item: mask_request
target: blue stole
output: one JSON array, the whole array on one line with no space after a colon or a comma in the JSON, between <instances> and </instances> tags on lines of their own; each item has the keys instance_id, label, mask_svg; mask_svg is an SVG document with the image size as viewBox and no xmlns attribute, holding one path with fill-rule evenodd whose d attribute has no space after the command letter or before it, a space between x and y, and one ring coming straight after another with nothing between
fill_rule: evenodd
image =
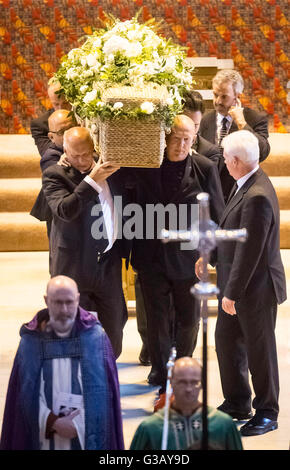
<instances>
[{"instance_id":1,"label":"blue stole","mask_svg":"<svg viewBox=\"0 0 290 470\"><path fill-rule=\"evenodd\" d=\"M110 408L111 392L108 385L108 378L104 350L104 332L102 326L98 323L90 328L76 332L76 336L72 338L49 338L44 334L37 331L22 330L22 335L16 359L19 365L19 379L20 387L19 391L25 428L31 442L29 447L34 450L39 450L39 397L41 370L47 376L47 384L51 383L52 370L51 360L56 357L70 357L72 362L72 393L80 393L75 378L77 378L78 363L80 363L82 378L83 396L85 411L85 450L107 450L111 432L111 412ZM49 384L45 392L48 405L52 401L52 391Z\"/></svg>"}]
</instances>

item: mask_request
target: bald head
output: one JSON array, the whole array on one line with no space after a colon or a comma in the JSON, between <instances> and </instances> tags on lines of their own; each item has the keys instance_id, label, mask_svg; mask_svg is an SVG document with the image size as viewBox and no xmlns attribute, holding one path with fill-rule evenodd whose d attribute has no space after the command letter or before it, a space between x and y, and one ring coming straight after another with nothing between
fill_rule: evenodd
<instances>
[{"instance_id":1,"label":"bald head","mask_svg":"<svg viewBox=\"0 0 290 470\"><path fill-rule=\"evenodd\" d=\"M201 367L198 362L198 361L190 357L183 357L175 361L171 382L174 398L174 406L179 412L185 416L191 415L200 405L198 398L201 387Z\"/></svg>"},{"instance_id":2,"label":"bald head","mask_svg":"<svg viewBox=\"0 0 290 470\"><path fill-rule=\"evenodd\" d=\"M78 288L76 282L72 279L66 276L60 275L54 277L50 279L47 285L46 294L48 295L52 293L56 290L64 288L69 289L70 289L77 294L78 294Z\"/></svg>"},{"instance_id":3,"label":"bald head","mask_svg":"<svg viewBox=\"0 0 290 470\"><path fill-rule=\"evenodd\" d=\"M179 115L175 117L171 131L171 133L167 136L166 140L167 146L167 156L170 161L181 161L185 159L189 153L194 139L196 134L195 127L194 123L190 117L183 115Z\"/></svg>"},{"instance_id":4,"label":"bald head","mask_svg":"<svg viewBox=\"0 0 290 470\"><path fill-rule=\"evenodd\" d=\"M182 115L178 115L175 117L171 131L171 132L175 132L179 130L185 130L194 134L195 130L192 120L187 115L183 114Z\"/></svg>"},{"instance_id":5,"label":"bald head","mask_svg":"<svg viewBox=\"0 0 290 470\"><path fill-rule=\"evenodd\" d=\"M63 144L67 159L73 167L82 173L87 172L91 168L93 164L94 145L89 130L83 127L73 127L66 131L64 135L64 140Z\"/></svg>"},{"instance_id":6,"label":"bald head","mask_svg":"<svg viewBox=\"0 0 290 470\"><path fill-rule=\"evenodd\" d=\"M77 285L73 279L65 276L55 276L48 282L46 294L44 298L48 308L49 318L49 323L51 327L58 336L65 337L69 335L73 327L78 310L79 302L79 294Z\"/></svg>"},{"instance_id":7,"label":"bald head","mask_svg":"<svg viewBox=\"0 0 290 470\"><path fill-rule=\"evenodd\" d=\"M68 144L75 145L81 142L85 144L89 147L93 147L93 142L90 133L88 129L84 127L78 127L74 126L76 127L71 128L65 132L64 141L64 145Z\"/></svg>"},{"instance_id":8,"label":"bald head","mask_svg":"<svg viewBox=\"0 0 290 470\"><path fill-rule=\"evenodd\" d=\"M56 80L53 80L49 82L47 93L48 91L48 96L54 110L62 109L66 109L70 110L71 109L71 105L67 102L64 95L60 93L61 88L61 84Z\"/></svg>"},{"instance_id":9,"label":"bald head","mask_svg":"<svg viewBox=\"0 0 290 470\"><path fill-rule=\"evenodd\" d=\"M195 370L201 377L201 367L198 361L195 359L191 357L183 357L178 359L177 359L174 364L173 371L173 375L184 369L189 368Z\"/></svg>"},{"instance_id":10,"label":"bald head","mask_svg":"<svg viewBox=\"0 0 290 470\"><path fill-rule=\"evenodd\" d=\"M70 110L64 109L60 109L55 111L50 115L48 119L48 123L49 129L48 136L53 143L58 147L63 147L63 140L64 132L68 129L76 125L75 119Z\"/></svg>"}]
</instances>

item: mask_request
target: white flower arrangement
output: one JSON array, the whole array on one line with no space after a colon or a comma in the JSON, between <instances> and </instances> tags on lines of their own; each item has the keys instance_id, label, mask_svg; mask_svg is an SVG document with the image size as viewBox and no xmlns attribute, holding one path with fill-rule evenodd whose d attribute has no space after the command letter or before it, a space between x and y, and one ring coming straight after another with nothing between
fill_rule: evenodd
<instances>
[{"instance_id":1,"label":"white flower arrangement","mask_svg":"<svg viewBox=\"0 0 290 470\"><path fill-rule=\"evenodd\" d=\"M63 59L55 77L60 83L67 100L71 103L76 114L82 119L88 118L115 119L123 118L140 119L158 119L164 122L166 126L170 126L176 114L182 112L182 97L184 92L192 86L192 68L186 64L186 54L183 48L160 36L154 31L154 22L150 21L144 24L139 24L136 18L124 22L114 19L107 29L98 30L88 37L83 45L79 48L72 49ZM154 104L149 100L144 102L139 106L129 108L120 101L113 103L102 101L102 94L106 88L129 86L141 89L149 85L166 86L168 93L168 97L165 103L158 105Z\"/></svg>"}]
</instances>

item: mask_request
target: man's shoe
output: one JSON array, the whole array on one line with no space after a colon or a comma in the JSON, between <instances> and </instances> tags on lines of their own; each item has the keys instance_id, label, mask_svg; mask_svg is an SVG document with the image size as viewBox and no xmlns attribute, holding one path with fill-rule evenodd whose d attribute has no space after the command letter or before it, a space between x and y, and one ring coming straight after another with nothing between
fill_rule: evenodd
<instances>
[{"instance_id":1,"label":"man's shoe","mask_svg":"<svg viewBox=\"0 0 290 470\"><path fill-rule=\"evenodd\" d=\"M141 365L146 366L150 366L151 364L151 362L148 350L147 349L143 343L142 348L139 357L139 361Z\"/></svg>"},{"instance_id":2,"label":"man's shoe","mask_svg":"<svg viewBox=\"0 0 290 470\"><path fill-rule=\"evenodd\" d=\"M154 371L153 372L152 369L147 378L147 382L151 385L157 386L162 384L162 380L158 377L158 373Z\"/></svg>"},{"instance_id":3,"label":"man's shoe","mask_svg":"<svg viewBox=\"0 0 290 470\"><path fill-rule=\"evenodd\" d=\"M264 417L258 417L256 414L253 418L240 428L241 435L244 436L248 436L261 435L274 430L278 428L278 422Z\"/></svg>"},{"instance_id":4,"label":"man's shoe","mask_svg":"<svg viewBox=\"0 0 290 470\"><path fill-rule=\"evenodd\" d=\"M236 419L239 421L251 419L253 416L252 412L237 410L232 409L224 403L217 408L217 409L229 415L234 419Z\"/></svg>"}]
</instances>

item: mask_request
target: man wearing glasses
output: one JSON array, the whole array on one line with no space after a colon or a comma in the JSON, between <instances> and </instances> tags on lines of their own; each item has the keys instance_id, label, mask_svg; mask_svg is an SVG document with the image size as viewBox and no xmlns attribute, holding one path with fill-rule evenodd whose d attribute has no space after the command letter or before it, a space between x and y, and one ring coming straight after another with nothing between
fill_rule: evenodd
<instances>
[{"instance_id":1,"label":"man wearing glasses","mask_svg":"<svg viewBox=\"0 0 290 470\"><path fill-rule=\"evenodd\" d=\"M51 142L51 146L45 151L40 161L40 165L42 174L46 168L57 163L64 152L63 149L63 140L64 132L70 128L76 126L74 118L70 111L65 109L60 109L55 111L49 116L48 121L49 130L48 131L48 138ZM51 211L47 203L43 193L42 188L29 214L41 221L46 221L48 238L49 238L52 218Z\"/></svg>"},{"instance_id":2,"label":"man wearing glasses","mask_svg":"<svg viewBox=\"0 0 290 470\"><path fill-rule=\"evenodd\" d=\"M200 449L202 436L202 403L198 400L201 387L201 367L195 358L188 357L183 357L175 361L173 369L171 383L173 393L169 413L169 425L167 450L179 450ZM241 450L243 449L239 432L230 416L211 407L208 407L208 419L209 441L210 449L223 450ZM164 420L164 408L155 413L140 424L133 438L131 445L130 450L156 450L161 449Z\"/></svg>"}]
</instances>

